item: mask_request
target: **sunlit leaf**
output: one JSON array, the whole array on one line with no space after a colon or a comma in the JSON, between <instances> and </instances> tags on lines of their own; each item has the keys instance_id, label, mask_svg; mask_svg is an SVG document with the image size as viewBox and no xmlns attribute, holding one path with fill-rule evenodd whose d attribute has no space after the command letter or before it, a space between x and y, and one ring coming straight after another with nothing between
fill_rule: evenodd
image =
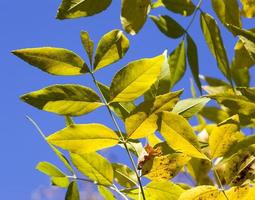
<instances>
[{"instance_id":1,"label":"sunlit leaf","mask_svg":"<svg viewBox=\"0 0 255 200\"><path fill-rule=\"evenodd\" d=\"M50 74L55 75L80 75L88 72L88 68L86 64L78 55L71 51L66 49L61 48L49 47L43 47L39 48L31 48L23 49L12 51L12 53L20 58L26 62Z\"/></svg>"},{"instance_id":2,"label":"sunlit leaf","mask_svg":"<svg viewBox=\"0 0 255 200\"><path fill-rule=\"evenodd\" d=\"M252 101L255 102L255 88L248 88L240 87L242 88L237 88L242 94L243 95Z\"/></svg>"},{"instance_id":3,"label":"sunlit leaf","mask_svg":"<svg viewBox=\"0 0 255 200\"><path fill-rule=\"evenodd\" d=\"M74 181L70 183L68 187L68 189L65 196L65 200L80 200L80 196L78 186L76 182Z\"/></svg>"},{"instance_id":4,"label":"sunlit leaf","mask_svg":"<svg viewBox=\"0 0 255 200\"><path fill-rule=\"evenodd\" d=\"M68 177L51 177L51 183L54 187L55 186L63 188L67 188L69 184L69 180Z\"/></svg>"},{"instance_id":5,"label":"sunlit leaf","mask_svg":"<svg viewBox=\"0 0 255 200\"><path fill-rule=\"evenodd\" d=\"M164 54L153 58L147 58L135 61L130 63L118 72L113 79L110 89L110 96L111 102L126 102L134 100L146 92L157 79L166 60L166 56L164 52Z\"/></svg>"},{"instance_id":6,"label":"sunlit leaf","mask_svg":"<svg viewBox=\"0 0 255 200\"><path fill-rule=\"evenodd\" d=\"M98 188L98 190L102 197L106 200L116 200L115 196L113 195L109 189L103 186L99 185Z\"/></svg>"},{"instance_id":7,"label":"sunlit leaf","mask_svg":"<svg viewBox=\"0 0 255 200\"><path fill-rule=\"evenodd\" d=\"M244 16L248 18L253 18L255 15L255 1L253 0L241 0L241 2L243 6L242 12L243 16Z\"/></svg>"},{"instance_id":8,"label":"sunlit leaf","mask_svg":"<svg viewBox=\"0 0 255 200\"><path fill-rule=\"evenodd\" d=\"M173 107L179 99L180 94L181 95L182 91L178 91L178 92L169 93L162 95L158 96L153 100L144 101L133 110L128 118L127 117L125 121L125 125L127 132L129 138L135 139L145 137L149 135L154 133L157 129L157 122L158 116L156 115L160 112L165 111L171 111Z\"/></svg>"},{"instance_id":9,"label":"sunlit leaf","mask_svg":"<svg viewBox=\"0 0 255 200\"><path fill-rule=\"evenodd\" d=\"M149 13L150 9L150 1L148 0L142 0L144 1L136 0L122 0L121 15L121 22L123 27L126 32L132 35L134 35L138 33L145 23L147 18L147 14Z\"/></svg>"},{"instance_id":10,"label":"sunlit leaf","mask_svg":"<svg viewBox=\"0 0 255 200\"><path fill-rule=\"evenodd\" d=\"M76 153L87 153L95 151L113 146L117 144L119 140L118 135L113 131L107 127L103 125L99 124L75 124L77 125L72 125L61 130L56 132L53 134L47 137L47 141L54 145L58 146L62 148L70 151Z\"/></svg>"},{"instance_id":11,"label":"sunlit leaf","mask_svg":"<svg viewBox=\"0 0 255 200\"><path fill-rule=\"evenodd\" d=\"M152 8L153 9L164 6L164 3L163 5L162 0L158 0L154 2L153 1L151 6Z\"/></svg>"},{"instance_id":12,"label":"sunlit leaf","mask_svg":"<svg viewBox=\"0 0 255 200\"><path fill-rule=\"evenodd\" d=\"M252 185L247 184L242 186L236 187L232 187L228 190L226 192L226 196L231 200L250 200L254 198L255 190L255 186L253 185ZM221 199L223 200L223 198Z\"/></svg>"},{"instance_id":13,"label":"sunlit leaf","mask_svg":"<svg viewBox=\"0 0 255 200\"><path fill-rule=\"evenodd\" d=\"M217 107L204 107L200 112L201 115L213 122L217 123L217 124L225 120L230 117L228 113L225 111Z\"/></svg>"},{"instance_id":14,"label":"sunlit leaf","mask_svg":"<svg viewBox=\"0 0 255 200\"><path fill-rule=\"evenodd\" d=\"M93 55L94 49L94 42L91 40L88 32L82 31L80 35L83 46L85 49L89 59L90 63L91 66L92 64Z\"/></svg>"},{"instance_id":15,"label":"sunlit leaf","mask_svg":"<svg viewBox=\"0 0 255 200\"><path fill-rule=\"evenodd\" d=\"M150 17L162 33L171 38L178 38L182 36L185 32L181 25L180 25L173 19L169 16L165 15L157 17L155 16L150 16Z\"/></svg>"},{"instance_id":16,"label":"sunlit leaf","mask_svg":"<svg viewBox=\"0 0 255 200\"><path fill-rule=\"evenodd\" d=\"M176 13L180 14L184 16L188 16L192 14L193 13L195 9L195 5L193 4L191 0L178 0L178 2L174 0L161 0L164 6L171 11L175 13Z\"/></svg>"},{"instance_id":17,"label":"sunlit leaf","mask_svg":"<svg viewBox=\"0 0 255 200\"><path fill-rule=\"evenodd\" d=\"M129 41L122 31L118 30L112 30L103 36L99 42L96 51L94 63L94 71L98 70L106 66L116 62L121 59L125 55L129 48Z\"/></svg>"},{"instance_id":18,"label":"sunlit leaf","mask_svg":"<svg viewBox=\"0 0 255 200\"><path fill-rule=\"evenodd\" d=\"M101 12L106 9L108 8L112 1L113 0L62 0L62 4L60 6L58 10L57 17L57 19L69 19L83 17L91 16Z\"/></svg>"},{"instance_id":19,"label":"sunlit leaf","mask_svg":"<svg viewBox=\"0 0 255 200\"><path fill-rule=\"evenodd\" d=\"M253 47L254 52L255 54L254 45L253 43L255 43L255 34L253 29L253 31L251 30L242 29L238 27L231 24L228 24L228 26L231 30L234 35L236 36L239 35L237 36L242 36L251 41L252 42L254 42L249 45L252 45Z\"/></svg>"},{"instance_id":20,"label":"sunlit leaf","mask_svg":"<svg viewBox=\"0 0 255 200\"><path fill-rule=\"evenodd\" d=\"M64 84L62 85L53 85L24 95L20 97L23 101L39 109L55 113L61 115L74 116L78 116L83 115L92 111L103 105L98 95L91 89L81 85L69 84Z\"/></svg>"}]
</instances>

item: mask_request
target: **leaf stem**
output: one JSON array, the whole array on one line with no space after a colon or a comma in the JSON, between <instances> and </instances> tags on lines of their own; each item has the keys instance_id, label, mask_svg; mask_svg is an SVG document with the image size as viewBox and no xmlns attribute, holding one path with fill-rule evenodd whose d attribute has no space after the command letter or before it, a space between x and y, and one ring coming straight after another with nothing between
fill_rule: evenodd
<instances>
[{"instance_id":1,"label":"leaf stem","mask_svg":"<svg viewBox=\"0 0 255 200\"><path fill-rule=\"evenodd\" d=\"M226 194L223 186L219 177L217 170L214 168L213 167L213 171L215 175L215 177L218 183L220 188L224 195L227 200L229 200Z\"/></svg>"},{"instance_id":2,"label":"leaf stem","mask_svg":"<svg viewBox=\"0 0 255 200\"><path fill-rule=\"evenodd\" d=\"M143 200L146 200L145 195L143 189L142 183L139 175L137 169L136 165L132 156L128 148L126 139L125 138L114 116L110 108L108 103L105 98L99 86L93 73L93 72L89 71L91 72L89 72L92 77L93 81L101 95L103 102L105 105L112 120L114 124L118 131L126 151L130 160L134 170L139 184L139 188L140 188L142 194Z\"/></svg>"}]
</instances>

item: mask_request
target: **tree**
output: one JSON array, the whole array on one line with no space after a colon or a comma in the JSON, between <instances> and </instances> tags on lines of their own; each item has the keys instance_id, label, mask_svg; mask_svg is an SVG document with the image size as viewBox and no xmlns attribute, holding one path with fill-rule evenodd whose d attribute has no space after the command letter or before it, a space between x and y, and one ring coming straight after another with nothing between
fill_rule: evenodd
<instances>
[{"instance_id":1,"label":"tree","mask_svg":"<svg viewBox=\"0 0 255 200\"><path fill-rule=\"evenodd\" d=\"M80 200L77 180L97 184L99 193L106 199L116 199L115 195L124 199L174 199L178 200L209 199L252 199L255 192L253 187L255 159L255 140L253 135L245 136L245 128L255 128L255 89L250 86L250 68L254 65L255 33L242 27L242 18L253 18L255 14L255 1L251 0L232 1L211 0L212 8L225 28L238 38L234 57L230 63L222 40L221 31L215 19L200 7L202 0L196 6L191 0L160 0L153 2L146 0L122 0L121 21L126 34L136 35L144 25L151 9L163 7L174 13L190 17L188 26L184 28L174 19L166 15L149 17L163 34L172 39L182 38L180 43L172 53L165 51L159 55L130 62L114 75L110 86L102 84L95 76L97 71L118 61L124 57L129 48L129 40L121 30L112 30L102 37L94 52L94 43L87 32L81 32L81 40L88 56L87 62L70 50L52 47L45 47L14 50L13 54L43 71L56 76L71 76L82 75L91 76L97 92L86 86L74 84L53 85L24 95L20 98L25 102L39 109L54 113L66 118L66 127L46 137L35 122L29 118L70 173L66 174L49 162L39 162L37 169L49 176L54 186L67 188L66 200ZM217 66L225 77L226 81L207 76L199 76L198 50L195 41L189 34L189 29L195 19L195 15L200 15L201 30L210 50L217 62ZM100 0L74 1L64 0L58 10L57 19L66 19L90 16L101 12L109 7L111 0ZM76 124L72 118L84 115L104 105L115 126L115 131L105 125L96 123L84 124ZM193 98L179 100L183 90L172 91L173 87L185 74L187 62L191 70L201 97L197 96L192 85ZM111 163L97 151L107 148L111 148L118 145L125 149L133 169L122 163ZM169 181L179 174L190 176L195 183L194 187L186 184ZM198 123L192 126L188 120L196 116ZM124 122L125 130L121 130L117 117ZM206 106L210 100L218 102L217 106ZM201 78L207 82L206 86L201 87ZM142 102L138 104L135 100L143 96ZM148 139L145 145L140 140L144 138ZM78 177L77 170L86 177ZM149 180L147 184L143 184L142 178ZM59 148L67 151L62 153Z\"/></svg>"}]
</instances>

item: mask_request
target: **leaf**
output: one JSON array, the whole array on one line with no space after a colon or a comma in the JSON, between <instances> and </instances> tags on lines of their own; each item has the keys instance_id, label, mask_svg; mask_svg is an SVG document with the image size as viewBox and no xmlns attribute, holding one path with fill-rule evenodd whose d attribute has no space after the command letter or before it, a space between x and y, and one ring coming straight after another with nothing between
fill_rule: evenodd
<instances>
[{"instance_id":1,"label":"leaf","mask_svg":"<svg viewBox=\"0 0 255 200\"><path fill-rule=\"evenodd\" d=\"M177 151L183 152L184 153L192 157L200 158L204 159L208 159L201 151L200 147L195 134L192 128L184 117L181 116L171 112L162 112L160 123L160 132L170 147Z\"/></svg>"},{"instance_id":2,"label":"leaf","mask_svg":"<svg viewBox=\"0 0 255 200\"><path fill-rule=\"evenodd\" d=\"M87 73L89 71L87 66L86 64L78 55L71 51L66 49L61 48L49 47L41 47L39 48L31 48L23 49L12 51L12 53L26 62L38 68L43 71L53 75L65 75L63 76L79 75Z\"/></svg>"},{"instance_id":3,"label":"leaf","mask_svg":"<svg viewBox=\"0 0 255 200\"><path fill-rule=\"evenodd\" d=\"M103 125L99 124L75 124L77 125L72 125L61 130L56 132L53 134L47 137L47 141L52 144L75 153L87 153L92 152L106 148L114 146L118 144L119 140L118 135L113 131L107 127Z\"/></svg>"},{"instance_id":4,"label":"leaf","mask_svg":"<svg viewBox=\"0 0 255 200\"><path fill-rule=\"evenodd\" d=\"M138 33L145 23L147 19L147 16L150 10L150 1L148 0L139 1L141 0L122 0L121 9L121 23L124 30L128 33L132 35L134 35Z\"/></svg>"},{"instance_id":5,"label":"leaf","mask_svg":"<svg viewBox=\"0 0 255 200\"><path fill-rule=\"evenodd\" d=\"M53 85L24 95L20 97L23 101L39 109L55 113L61 115L74 116L78 116L86 114L94 110L103 105L99 97L91 88L85 87L81 85L69 84L65 84L61 85Z\"/></svg>"},{"instance_id":6,"label":"leaf","mask_svg":"<svg viewBox=\"0 0 255 200\"><path fill-rule=\"evenodd\" d=\"M169 56L168 61L170 69L171 77L171 88L182 78L185 72L186 68L186 62L185 47L185 43L183 40L179 45Z\"/></svg>"},{"instance_id":7,"label":"leaf","mask_svg":"<svg viewBox=\"0 0 255 200\"><path fill-rule=\"evenodd\" d=\"M179 199L177 200L206 200L208 199L213 200L217 200L223 197L224 199L224 197L223 193L214 186L197 186L197 187L190 189L182 193Z\"/></svg>"},{"instance_id":8,"label":"leaf","mask_svg":"<svg viewBox=\"0 0 255 200\"><path fill-rule=\"evenodd\" d=\"M234 115L221 123L214 127L210 135L209 140L209 145L211 152L212 159L213 158L215 158L223 156L229 151L232 146L237 145L235 144L243 138L243 136L239 133L240 129L239 124L239 119L238 115Z\"/></svg>"},{"instance_id":9,"label":"leaf","mask_svg":"<svg viewBox=\"0 0 255 200\"><path fill-rule=\"evenodd\" d=\"M66 193L65 200L80 200L80 198L78 186L76 182L74 181L70 183L68 189Z\"/></svg>"},{"instance_id":10,"label":"leaf","mask_svg":"<svg viewBox=\"0 0 255 200\"><path fill-rule=\"evenodd\" d=\"M58 19L70 19L84 17L91 16L99 13L103 11L109 7L112 1L110 0L62 0L62 3L58 9L57 18Z\"/></svg>"},{"instance_id":11,"label":"leaf","mask_svg":"<svg viewBox=\"0 0 255 200\"><path fill-rule=\"evenodd\" d=\"M151 182L145 186L144 191L146 199L147 200L161 200L165 199L178 200L179 196L185 191L179 186L174 184L174 183L166 181L153 181ZM123 192L125 193L132 199L138 200L139 189L130 189L128 190L124 190Z\"/></svg>"},{"instance_id":12,"label":"leaf","mask_svg":"<svg viewBox=\"0 0 255 200\"><path fill-rule=\"evenodd\" d=\"M99 185L98 188L98 190L102 197L106 200L116 200L115 196L111 193L109 189L103 186Z\"/></svg>"},{"instance_id":13,"label":"leaf","mask_svg":"<svg viewBox=\"0 0 255 200\"><path fill-rule=\"evenodd\" d=\"M203 98L193 98L182 100L178 102L177 103L174 107L172 111L173 112L183 116L185 118L190 118L196 114L201 110L203 109L203 108L210 100L209 98L205 98L201 97Z\"/></svg>"},{"instance_id":14,"label":"leaf","mask_svg":"<svg viewBox=\"0 0 255 200\"><path fill-rule=\"evenodd\" d=\"M223 80L207 76L200 75L200 77L201 79L206 81L207 82L209 86L217 87L218 86L229 86L230 88L230 85Z\"/></svg>"},{"instance_id":15,"label":"leaf","mask_svg":"<svg viewBox=\"0 0 255 200\"><path fill-rule=\"evenodd\" d=\"M242 6L243 4L242 15L248 18L253 18L255 15L255 1L253 0L241 0Z\"/></svg>"},{"instance_id":16,"label":"leaf","mask_svg":"<svg viewBox=\"0 0 255 200\"><path fill-rule=\"evenodd\" d=\"M159 7L163 7L164 5L162 2L162 0L158 0L154 2L151 2L151 8L154 9Z\"/></svg>"},{"instance_id":17,"label":"leaf","mask_svg":"<svg viewBox=\"0 0 255 200\"><path fill-rule=\"evenodd\" d=\"M198 56L197 47L193 39L187 34L187 57L188 61L193 77L198 88L201 94L202 94L201 81L200 83L199 74L199 63Z\"/></svg>"},{"instance_id":18,"label":"leaf","mask_svg":"<svg viewBox=\"0 0 255 200\"><path fill-rule=\"evenodd\" d=\"M219 123L225 120L230 117L228 113L225 111L217 107L204 107L200 112L201 115L211 121L218 124Z\"/></svg>"},{"instance_id":19,"label":"leaf","mask_svg":"<svg viewBox=\"0 0 255 200\"><path fill-rule=\"evenodd\" d=\"M36 169L49 176L54 177L66 177L66 175L59 169L54 165L48 162L40 162L36 167Z\"/></svg>"},{"instance_id":20,"label":"leaf","mask_svg":"<svg viewBox=\"0 0 255 200\"><path fill-rule=\"evenodd\" d=\"M231 74L228 60L227 55L221 36L220 30L217 25L216 21L208 14L203 12L200 16L200 20L201 26L204 36L209 48L216 59L217 61L218 67L228 80L231 81Z\"/></svg>"},{"instance_id":21,"label":"leaf","mask_svg":"<svg viewBox=\"0 0 255 200\"><path fill-rule=\"evenodd\" d=\"M231 24L241 28L242 25L240 15L239 7L238 2L237 0L211 0L212 6L218 17L222 23L223 24Z\"/></svg>"},{"instance_id":22,"label":"leaf","mask_svg":"<svg viewBox=\"0 0 255 200\"><path fill-rule=\"evenodd\" d=\"M150 17L155 24L161 32L167 36L167 37L174 38L178 38L182 36L185 32L185 31L182 26L173 19L170 17L166 15L162 15L164 16L155 17L157 16L150 16Z\"/></svg>"},{"instance_id":23,"label":"leaf","mask_svg":"<svg viewBox=\"0 0 255 200\"><path fill-rule=\"evenodd\" d=\"M51 177L51 183L54 187L55 186L63 188L67 188L69 184L69 179L66 177Z\"/></svg>"},{"instance_id":24,"label":"leaf","mask_svg":"<svg viewBox=\"0 0 255 200\"><path fill-rule=\"evenodd\" d=\"M92 63L94 48L94 42L91 40L88 32L82 31L80 35L83 46L84 47L89 58L90 64L92 67Z\"/></svg>"},{"instance_id":25,"label":"leaf","mask_svg":"<svg viewBox=\"0 0 255 200\"><path fill-rule=\"evenodd\" d=\"M95 152L91 152L93 153L86 153L80 154L72 153L70 154L72 162L79 171L97 184L107 185L108 186L112 185L113 181L113 169L110 162L102 156Z\"/></svg>"},{"instance_id":26,"label":"leaf","mask_svg":"<svg viewBox=\"0 0 255 200\"><path fill-rule=\"evenodd\" d=\"M111 102L128 102L134 100L146 92L157 79L165 62L166 57L165 52L164 54L153 58L147 58L131 62L126 66L119 71L114 77L110 87L110 96Z\"/></svg>"},{"instance_id":27,"label":"leaf","mask_svg":"<svg viewBox=\"0 0 255 200\"><path fill-rule=\"evenodd\" d=\"M158 96L153 100L144 101L133 110L128 118L126 118L125 122L125 126L127 131L128 137L134 139L142 138L154 133L157 129L157 121L158 117L157 114L163 111L171 111L173 107L179 99L180 94L181 95L182 91L176 91L178 92L169 93L162 95Z\"/></svg>"},{"instance_id":28,"label":"leaf","mask_svg":"<svg viewBox=\"0 0 255 200\"><path fill-rule=\"evenodd\" d=\"M228 26L231 30L234 36L242 36L254 43L255 43L255 35L254 30L252 31L247 30L239 28L239 27L229 24L228 25ZM254 47L254 44L253 45Z\"/></svg>"},{"instance_id":29,"label":"leaf","mask_svg":"<svg viewBox=\"0 0 255 200\"><path fill-rule=\"evenodd\" d=\"M132 102L116 102L109 104L110 107L113 112L120 118L124 120L125 119L130 115L131 111L135 109L136 105ZM98 85L103 95L107 102L111 101L110 100L110 88L107 86L99 82L97 82Z\"/></svg>"},{"instance_id":30,"label":"leaf","mask_svg":"<svg viewBox=\"0 0 255 200\"><path fill-rule=\"evenodd\" d=\"M234 200L248 200L254 198L255 189L254 185L251 185L247 184L242 186L236 187L231 187L230 189L226 191L226 195L229 199Z\"/></svg>"},{"instance_id":31,"label":"leaf","mask_svg":"<svg viewBox=\"0 0 255 200\"><path fill-rule=\"evenodd\" d=\"M255 102L255 88L248 88L240 87L242 88L237 88L242 94L243 95L249 99L250 100L254 102Z\"/></svg>"},{"instance_id":32,"label":"leaf","mask_svg":"<svg viewBox=\"0 0 255 200\"><path fill-rule=\"evenodd\" d=\"M121 185L122 186L127 188L131 188L137 185L137 178L135 172L131 170L128 166L120 164L121 163L112 163L112 165L114 172L114 177L115 181Z\"/></svg>"},{"instance_id":33,"label":"leaf","mask_svg":"<svg viewBox=\"0 0 255 200\"><path fill-rule=\"evenodd\" d=\"M180 15L186 16L190 16L194 11L196 7L195 6L192 2L193 1L187 0L178 0L178 2L177 2L174 0L161 0L165 7L169 10L175 13L182 14Z\"/></svg>"},{"instance_id":34,"label":"leaf","mask_svg":"<svg viewBox=\"0 0 255 200\"><path fill-rule=\"evenodd\" d=\"M112 30L103 36L99 42L96 51L94 63L94 71L96 71L109 65L116 62L122 58L123 58L129 48L129 41L122 31L118 30Z\"/></svg>"}]
</instances>

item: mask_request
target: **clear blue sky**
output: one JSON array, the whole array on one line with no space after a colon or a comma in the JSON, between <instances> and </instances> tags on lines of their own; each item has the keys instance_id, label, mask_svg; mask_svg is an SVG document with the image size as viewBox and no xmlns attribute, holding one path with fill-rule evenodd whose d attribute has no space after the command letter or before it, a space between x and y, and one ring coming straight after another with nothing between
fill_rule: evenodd
<instances>
[{"instance_id":1,"label":"clear blue sky","mask_svg":"<svg viewBox=\"0 0 255 200\"><path fill-rule=\"evenodd\" d=\"M120 1L114 0L108 10L96 16L81 19L60 21L55 19L56 11L60 1L45 0L41 1L37 0L14 1L1 1L0 23L1 25L0 42L1 46L0 56L1 76L0 80L1 94L1 113L0 117L1 125L1 140L0 149L1 163L0 168L1 174L0 193L1 199L10 200L39 200L62 199L63 197L54 196L50 198L39 198L37 192L47 193L47 189L49 185L49 179L44 175L35 170L36 164L40 161L50 161L56 164L60 164L51 150L39 135L31 124L26 120L25 115L29 115L37 121L47 135L64 127L64 120L60 117L53 114L38 110L28 105L21 102L18 97L23 94L52 84L61 83L80 83L88 86L93 87L91 80L88 76L74 77L61 77L51 76L32 67L10 54L11 50L30 47L51 46L69 48L88 60L80 42L79 34L81 30L85 30L89 32L92 38L97 42L103 34L113 29L121 29L119 17L120 13ZM131 47L125 58L121 61L113 65L98 72L97 78L105 83L109 83L116 70L122 67L131 60L158 55L166 49L170 51L174 49L180 41L180 39L176 40L169 39L159 32L150 19L148 20L141 32L135 37L128 36L131 42ZM201 73L206 75L222 77L216 67L216 62L209 52L202 36L197 17L193 25L190 30L191 34L199 45ZM99 108L96 112L75 120L80 123L99 122L113 126L105 113L105 109ZM230 53L228 58L232 58L235 38L224 29L223 33L226 46ZM175 89L181 89L189 86L189 79L191 76L189 70L186 74L185 79L178 84ZM190 19L175 15L178 21L185 27ZM125 156L117 157L117 155L111 153L111 160L125 160ZM171 13L160 8L157 12L153 11L152 14L162 13L169 14ZM208 1L204 1L202 8L208 9ZM190 96L189 88L183 96L186 97ZM214 14L210 9L209 13Z\"/></svg>"}]
</instances>

